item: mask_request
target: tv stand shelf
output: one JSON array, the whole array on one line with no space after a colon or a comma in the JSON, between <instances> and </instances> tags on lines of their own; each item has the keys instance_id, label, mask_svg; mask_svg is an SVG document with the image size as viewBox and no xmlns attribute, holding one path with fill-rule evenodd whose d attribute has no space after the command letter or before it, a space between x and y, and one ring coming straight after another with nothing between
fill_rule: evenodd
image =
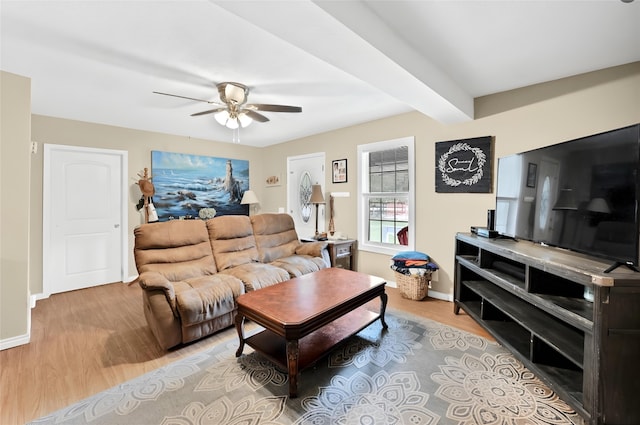
<instances>
[{"instance_id":1,"label":"tv stand shelf","mask_svg":"<svg viewBox=\"0 0 640 425\"><path fill-rule=\"evenodd\" d=\"M459 314L460 307L481 325L592 425L607 424L640 424L640 404L635 401L640 391L640 274L621 268L612 273L604 273L609 264L594 257L523 241L481 238L474 235L459 233L456 237L454 293L454 313ZM593 302L585 299L586 289L593 293Z\"/></svg>"}]
</instances>

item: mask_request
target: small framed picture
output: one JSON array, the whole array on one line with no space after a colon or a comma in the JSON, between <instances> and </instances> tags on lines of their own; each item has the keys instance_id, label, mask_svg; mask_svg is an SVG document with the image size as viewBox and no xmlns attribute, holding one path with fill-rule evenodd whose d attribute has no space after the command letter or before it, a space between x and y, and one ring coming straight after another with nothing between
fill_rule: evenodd
<instances>
[{"instance_id":1,"label":"small framed picture","mask_svg":"<svg viewBox=\"0 0 640 425\"><path fill-rule=\"evenodd\" d=\"M533 163L528 163L528 168L527 181L526 186L531 188L535 188L536 186L537 172L537 164Z\"/></svg>"},{"instance_id":2,"label":"small framed picture","mask_svg":"<svg viewBox=\"0 0 640 425\"><path fill-rule=\"evenodd\" d=\"M279 174L275 174L266 178L265 183L266 183L266 187L269 187L280 186L280 176Z\"/></svg>"},{"instance_id":3,"label":"small framed picture","mask_svg":"<svg viewBox=\"0 0 640 425\"><path fill-rule=\"evenodd\" d=\"M332 160L332 183L343 183L347 182L347 159L342 159L338 160Z\"/></svg>"}]
</instances>

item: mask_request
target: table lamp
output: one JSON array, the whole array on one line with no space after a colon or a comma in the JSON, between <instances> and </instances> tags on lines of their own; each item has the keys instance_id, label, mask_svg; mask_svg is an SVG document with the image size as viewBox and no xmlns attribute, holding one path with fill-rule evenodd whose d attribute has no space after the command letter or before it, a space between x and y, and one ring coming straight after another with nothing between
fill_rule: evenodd
<instances>
[{"instance_id":1,"label":"table lamp","mask_svg":"<svg viewBox=\"0 0 640 425\"><path fill-rule=\"evenodd\" d=\"M315 234L314 239L318 239L320 236L318 229L318 212L319 204L324 204L325 200L322 191L321 185L315 183L312 187L312 192L311 197L309 202L316 205L316 210Z\"/></svg>"},{"instance_id":2,"label":"table lamp","mask_svg":"<svg viewBox=\"0 0 640 425\"><path fill-rule=\"evenodd\" d=\"M250 211L254 207L252 206L259 203L259 202L258 198L252 190L248 190L244 192L241 202L241 204L249 204Z\"/></svg>"}]
</instances>

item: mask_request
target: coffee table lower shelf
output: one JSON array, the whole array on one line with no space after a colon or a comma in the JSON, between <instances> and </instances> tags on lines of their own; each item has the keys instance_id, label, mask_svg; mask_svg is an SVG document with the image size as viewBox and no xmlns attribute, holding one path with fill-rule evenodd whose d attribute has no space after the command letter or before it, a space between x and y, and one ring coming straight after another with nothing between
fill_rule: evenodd
<instances>
[{"instance_id":1,"label":"coffee table lower shelf","mask_svg":"<svg viewBox=\"0 0 640 425\"><path fill-rule=\"evenodd\" d=\"M381 318L379 313L370 311L365 306L352 311L298 340L298 349L297 368L299 372L315 363L339 344ZM265 329L245 339L245 343L286 371L288 370L287 355L287 342L284 338L269 330Z\"/></svg>"}]
</instances>

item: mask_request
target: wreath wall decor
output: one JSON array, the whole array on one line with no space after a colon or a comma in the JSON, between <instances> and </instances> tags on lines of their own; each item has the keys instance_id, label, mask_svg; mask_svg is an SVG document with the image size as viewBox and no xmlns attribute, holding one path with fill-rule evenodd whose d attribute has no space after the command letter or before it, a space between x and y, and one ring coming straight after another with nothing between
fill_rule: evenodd
<instances>
[{"instance_id":1,"label":"wreath wall decor","mask_svg":"<svg viewBox=\"0 0 640 425\"><path fill-rule=\"evenodd\" d=\"M492 136L442 142L437 142L435 147L436 151L436 192L445 193L492 193Z\"/></svg>"}]
</instances>

